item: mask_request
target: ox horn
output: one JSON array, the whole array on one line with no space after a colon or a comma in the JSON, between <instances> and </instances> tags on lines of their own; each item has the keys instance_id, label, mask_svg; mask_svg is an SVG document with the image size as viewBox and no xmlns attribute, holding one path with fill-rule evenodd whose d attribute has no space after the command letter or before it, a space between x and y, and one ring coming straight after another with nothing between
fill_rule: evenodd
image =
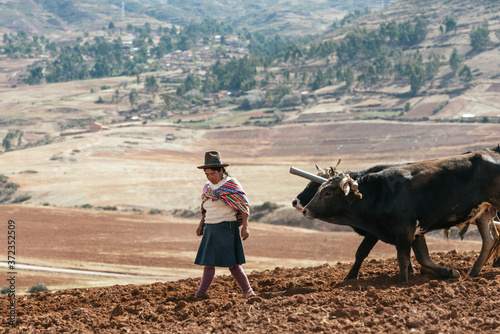
<instances>
[{"instance_id":1,"label":"ox horn","mask_svg":"<svg viewBox=\"0 0 500 334\"><path fill-rule=\"evenodd\" d=\"M289 172L292 174L302 177L314 182L320 183L320 184L325 182L328 181L327 179L301 170L294 167L291 167Z\"/></svg>"},{"instance_id":2,"label":"ox horn","mask_svg":"<svg viewBox=\"0 0 500 334\"><path fill-rule=\"evenodd\" d=\"M351 189L350 182L348 177L344 177L341 181L339 185L339 186L344 192L344 193L346 197L349 193Z\"/></svg>"},{"instance_id":3,"label":"ox horn","mask_svg":"<svg viewBox=\"0 0 500 334\"><path fill-rule=\"evenodd\" d=\"M330 177L334 177L337 173L337 168L340 164L341 163L341 159L339 159L335 167L331 166L328 172L329 176Z\"/></svg>"},{"instance_id":4,"label":"ox horn","mask_svg":"<svg viewBox=\"0 0 500 334\"><path fill-rule=\"evenodd\" d=\"M354 193L358 193L359 189L358 183L347 174L341 181L339 185L340 187L344 192L345 196L347 196L352 190Z\"/></svg>"}]
</instances>

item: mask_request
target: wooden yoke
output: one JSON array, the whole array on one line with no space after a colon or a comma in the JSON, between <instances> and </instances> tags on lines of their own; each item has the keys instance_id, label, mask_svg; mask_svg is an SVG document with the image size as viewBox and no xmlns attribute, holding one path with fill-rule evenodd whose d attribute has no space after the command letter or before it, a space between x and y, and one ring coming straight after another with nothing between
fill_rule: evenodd
<instances>
[{"instance_id":1,"label":"wooden yoke","mask_svg":"<svg viewBox=\"0 0 500 334\"><path fill-rule=\"evenodd\" d=\"M291 167L289 172L292 174L302 177L314 182L322 184L323 183L329 180L327 179L314 174L303 171L294 167Z\"/></svg>"}]
</instances>

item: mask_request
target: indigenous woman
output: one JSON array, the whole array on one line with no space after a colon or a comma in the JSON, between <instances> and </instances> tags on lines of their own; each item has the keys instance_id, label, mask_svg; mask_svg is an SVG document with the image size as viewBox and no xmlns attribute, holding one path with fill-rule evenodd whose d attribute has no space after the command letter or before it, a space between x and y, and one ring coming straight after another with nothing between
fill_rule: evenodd
<instances>
[{"instance_id":1,"label":"indigenous woman","mask_svg":"<svg viewBox=\"0 0 500 334\"><path fill-rule=\"evenodd\" d=\"M197 297L205 297L215 275L215 267L228 267L242 291L244 298L255 295L250 285L247 277L241 265L246 263L242 242L249 237L248 225L249 205L246 194L237 180L229 175L224 168L230 165L222 163L220 153L216 151L205 152L205 164L197 168L203 169L208 180L203 187L201 211L202 217L195 233L199 236L203 236L199 248L194 264L203 265L204 269L200 285L195 295ZM239 228L241 225L241 233Z\"/></svg>"}]
</instances>

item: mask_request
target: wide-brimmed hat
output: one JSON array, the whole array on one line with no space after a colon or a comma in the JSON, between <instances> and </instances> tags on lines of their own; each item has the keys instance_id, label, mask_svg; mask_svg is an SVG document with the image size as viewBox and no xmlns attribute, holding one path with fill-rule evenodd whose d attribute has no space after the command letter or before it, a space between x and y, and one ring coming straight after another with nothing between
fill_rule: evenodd
<instances>
[{"instance_id":1,"label":"wide-brimmed hat","mask_svg":"<svg viewBox=\"0 0 500 334\"><path fill-rule=\"evenodd\" d=\"M221 156L219 152L215 151L209 151L205 153L205 164L197 167L198 169L213 168L226 167L230 165L222 163Z\"/></svg>"}]
</instances>

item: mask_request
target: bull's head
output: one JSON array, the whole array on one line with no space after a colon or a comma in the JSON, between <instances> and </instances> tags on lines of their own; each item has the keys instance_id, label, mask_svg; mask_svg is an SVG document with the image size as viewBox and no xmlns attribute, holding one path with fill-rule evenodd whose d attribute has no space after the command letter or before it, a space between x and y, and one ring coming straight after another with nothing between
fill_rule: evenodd
<instances>
[{"instance_id":1,"label":"bull's head","mask_svg":"<svg viewBox=\"0 0 500 334\"><path fill-rule=\"evenodd\" d=\"M313 219L317 218L327 221L331 218L342 213L350 204L362 198L362 195L359 191L357 182L350 177L349 175L342 172L338 172L326 182L321 185L314 196L307 205L303 208L302 213L308 218Z\"/></svg>"},{"instance_id":2,"label":"bull's head","mask_svg":"<svg viewBox=\"0 0 500 334\"><path fill-rule=\"evenodd\" d=\"M318 182L317 180L313 181L311 180L307 185L303 191L299 194L296 197L292 202L292 206L301 212L302 210L309 202L314 196L322 183ZM325 182L331 175L329 171L333 168L323 169L316 165L317 172L317 176L324 179Z\"/></svg>"},{"instance_id":3,"label":"bull's head","mask_svg":"<svg viewBox=\"0 0 500 334\"><path fill-rule=\"evenodd\" d=\"M305 207L314 196L318 190L321 184L325 182L330 178L335 177L338 173L337 168L341 161L341 159L339 159L335 167L331 167L323 169L316 165L317 172L316 176L320 178L313 178L311 174L296 169L292 167L290 171L291 173L307 178L311 180L304 190L292 201L292 206L300 212ZM351 188L353 192L358 192L358 186L356 181L355 181L347 175L347 177L343 181L341 185L347 195L350 192Z\"/></svg>"}]
</instances>

